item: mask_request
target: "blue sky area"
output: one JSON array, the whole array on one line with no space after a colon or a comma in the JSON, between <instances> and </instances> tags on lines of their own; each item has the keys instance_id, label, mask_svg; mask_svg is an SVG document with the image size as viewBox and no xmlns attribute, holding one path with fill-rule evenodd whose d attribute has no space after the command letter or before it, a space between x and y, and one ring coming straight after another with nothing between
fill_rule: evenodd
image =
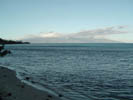
<instances>
[{"instance_id":1,"label":"blue sky area","mask_svg":"<svg viewBox=\"0 0 133 100\"><path fill-rule=\"evenodd\" d=\"M56 32L64 35L65 34L71 34L86 30L93 30L93 31L98 29L110 27L115 27L124 26L123 30L127 32L126 33L118 34L111 34L104 36L104 38L108 38L114 40L129 42L133 42L133 30L133 0L0 0L0 37L8 39L18 39L24 37L28 35L35 35L40 34L40 32L44 33L45 34L49 32Z\"/></svg>"}]
</instances>

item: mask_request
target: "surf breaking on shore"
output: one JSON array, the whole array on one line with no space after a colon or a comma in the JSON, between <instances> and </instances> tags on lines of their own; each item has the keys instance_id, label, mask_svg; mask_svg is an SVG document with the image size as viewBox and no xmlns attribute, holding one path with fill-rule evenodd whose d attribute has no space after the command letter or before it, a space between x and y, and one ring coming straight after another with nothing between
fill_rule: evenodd
<instances>
[{"instance_id":1,"label":"surf breaking on shore","mask_svg":"<svg viewBox=\"0 0 133 100\"><path fill-rule=\"evenodd\" d=\"M63 98L61 94L56 95L56 94L51 93L48 91L43 91L35 88L19 80L16 76L16 72L7 68L0 66L0 100L62 100ZM26 80L29 80L29 77L26 77Z\"/></svg>"}]
</instances>

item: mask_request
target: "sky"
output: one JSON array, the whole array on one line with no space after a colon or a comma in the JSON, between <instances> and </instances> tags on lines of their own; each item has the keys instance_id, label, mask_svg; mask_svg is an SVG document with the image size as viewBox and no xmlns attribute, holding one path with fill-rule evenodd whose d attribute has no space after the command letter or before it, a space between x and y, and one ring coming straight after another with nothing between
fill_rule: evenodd
<instances>
[{"instance_id":1,"label":"sky","mask_svg":"<svg viewBox=\"0 0 133 100\"><path fill-rule=\"evenodd\" d=\"M124 42L133 42L133 0L0 0L0 38L8 39L25 40L31 42L86 42L103 40L105 42L109 40Z\"/></svg>"}]
</instances>

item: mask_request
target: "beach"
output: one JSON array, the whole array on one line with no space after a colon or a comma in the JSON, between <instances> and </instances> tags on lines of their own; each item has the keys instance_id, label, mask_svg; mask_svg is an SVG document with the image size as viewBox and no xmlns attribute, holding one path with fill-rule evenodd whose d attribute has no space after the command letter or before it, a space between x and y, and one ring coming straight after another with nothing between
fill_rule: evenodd
<instances>
[{"instance_id":1,"label":"beach","mask_svg":"<svg viewBox=\"0 0 133 100\"><path fill-rule=\"evenodd\" d=\"M25 83L19 80L16 76L16 72L12 70L8 69L4 67L0 67L0 100L61 100L61 96L63 95L55 95L51 94L46 91L44 91L40 90L28 85ZM26 77L27 80L30 78Z\"/></svg>"}]
</instances>

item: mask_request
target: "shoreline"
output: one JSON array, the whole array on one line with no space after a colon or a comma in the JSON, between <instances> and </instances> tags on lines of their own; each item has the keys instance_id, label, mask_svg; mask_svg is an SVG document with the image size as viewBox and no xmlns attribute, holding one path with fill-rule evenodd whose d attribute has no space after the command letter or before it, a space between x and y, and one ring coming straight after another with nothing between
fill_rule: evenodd
<instances>
[{"instance_id":1,"label":"shoreline","mask_svg":"<svg viewBox=\"0 0 133 100\"><path fill-rule=\"evenodd\" d=\"M0 100L9 100L7 99L12 100L64 100L61 94L57 94L53 92L53 93L47 90L47 89L45 90L38 89L34 86L31 85L26 82L20 80L17 75L18 75L15 71L4 67L0 66ZM29 79L28 76L27 79Z\"/></svg>"}]
</instances>

